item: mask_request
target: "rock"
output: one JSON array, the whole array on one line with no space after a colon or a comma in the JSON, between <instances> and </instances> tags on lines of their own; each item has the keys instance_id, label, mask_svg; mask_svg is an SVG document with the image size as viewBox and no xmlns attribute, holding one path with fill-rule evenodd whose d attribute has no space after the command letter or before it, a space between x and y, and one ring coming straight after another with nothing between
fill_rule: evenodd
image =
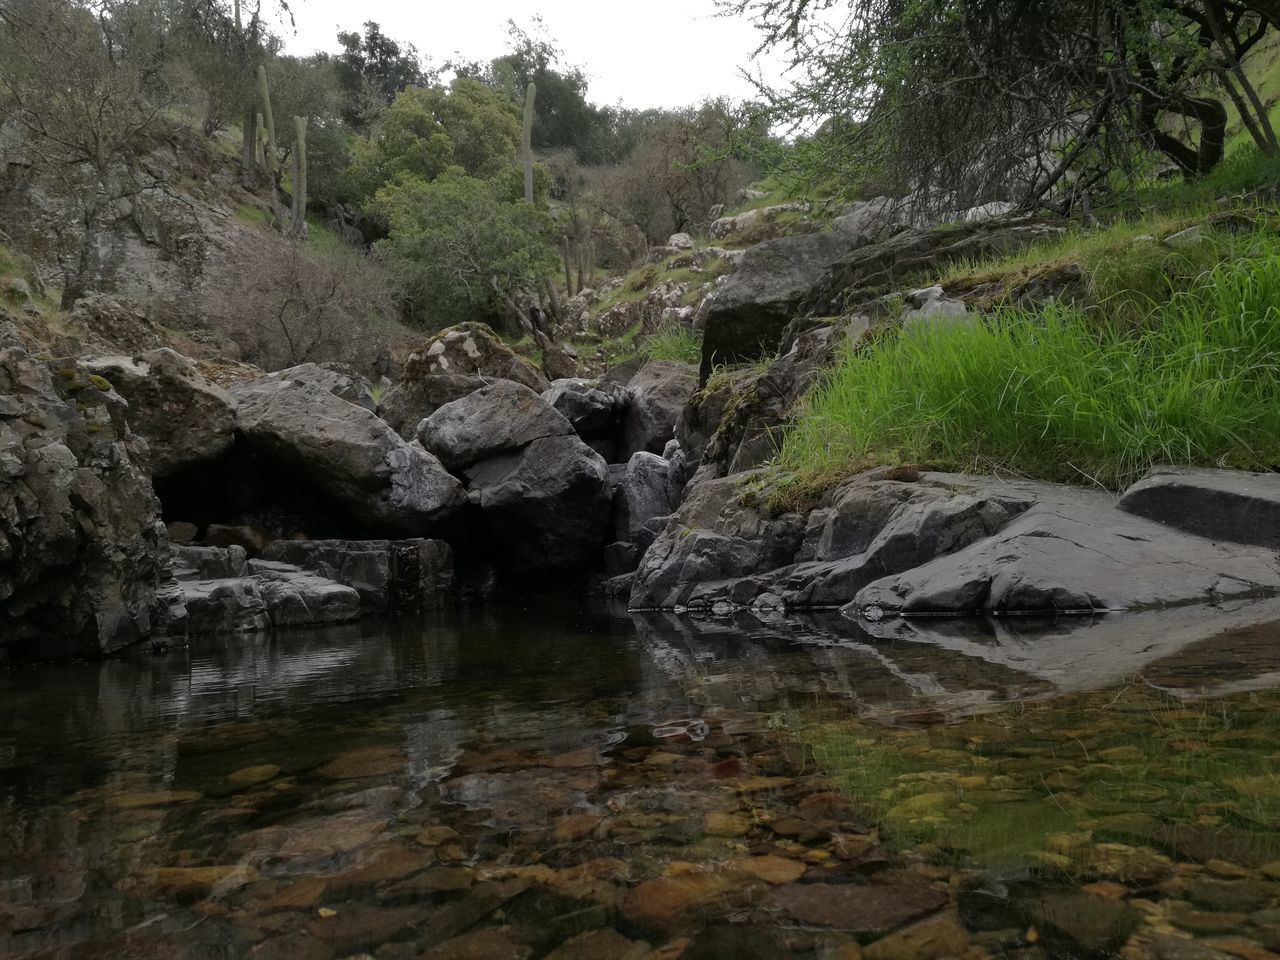
<instances>
[{"instance_id":1,"label":"rock","mask_svg":"<svg viewBox=\"0 0 1280 960\"><path fill-rule=\"evenodd\" d=\"M360 595L352 588L325 578L307 573L292 565L272 561L252 560L248 562L249 569L261 582L261 593L271 625L278 628L322 625L349 622L359 618L361 612Z\"/></svg>"},{"instance_id":2,"label":"rock","mask_svg":"<svg viewBox=\"0 0 1280 960\"><path fill-rule=\"evenodd\" d=\"M397 749L388 747L370 747L347 751L317 770L318 775L326 779L339 781L372 777L390 776L403 770L406 762L404 754Z\"/></svg>"},{"instance_id":3,"label":"rock","mask_svg":"<svg viewBox=\"0 0 1280 960\"><path fill-rule=\"evenodd\" d=\"M835 230L851 237L857 242L864 244L882 242L903 228L898 202L888 197L879 197L872 200L856 202L849 207L845 213L833 219L832 225Z\"/></svg>"},{"instance_id":4,"label":"rock","mask_svg":"<svg viewBox=\"0 0 1280 960\"><path fill-rule=\"evenodd\" d=\"M610 508L607 467L603 459L574 435L539 438L520 450L486 460L468 469L465 475L474 502L479 506L488 535L485 544L494 565L514 573L542 572L560 574L580 572L592 562L607 539Z\"/></svg>"},{"instance_id":5,"label":"rock","mask_svg":"<svg viewBox=\"0 0 1280 960\"><path fill-rule=\"evenodd\" d=\"M743 489L747 483L767 481L768 473L761 471L696 484L641 560L631 598L631 609L656 609L711 604L711 598L722 599L734 582L790 564L804 537L804 518L794 513L773 514L767 507L768 492L746 496Z\"/></svg>"},{"instance_id":6,"label":"rock","mask_svg":"<svg viewBox=\"0 0 1280 960\"><path fill-rule=\"evenodd\" d=\"M785 214L794 213L807 213L811 207L805 202L788 202L754 209L732 216L719 218L712 222L708 231L709 238L713 240L731 238L752 229L775 222Z\"/></svg>"},{"instance_id":7,"label":"rock","mask_svg":"<svg viewBox=\"0 0 1280 960\"><path fill-rule=\"evenodd\" d=\"M698 921L715 912L716 907L724 908L726 896L734 887L732 880L722 874L710 872L699 872L675 876L666 876L646 881L628 891L621 905L622 912L627 921L644 930L667 936L696 925Z\"/></svg>"},{"instance_id":8,"label":"rock","mask_svg":"<svg viewBox=\"0 0 1280 960\"><path fill-rule=\"evenodd\" d=\"M126 418L132 430L147 440L151 453L150 466L153 476L168 477L179 471L217 458L229 450L234 440L236 425L235 409L230 397L224 390L208 382L192 363L172 350L163 348L134 357L103 357L85 361L84 368L106 380L130 404Z\"/></svg>"},{"instance_id":9,"label":"rock","mask_svg":"<svg viewBox=\"0 0 1280 960\"><path fill-rule=\"evenodd\" d=\"M700 311L704 332L702 362L698 380L705 383L716 364L729 364L772 355L777 349L783 330L800 311L800 305L808 299L833 265L854 248L856 240L846 233L838 231L770 240L746 250L736 271L714 289Z\"/></svg>"},{"instance_id":10,"label":"rock","mask_svg":"<svg viewBox=\"0 0 1280 960\"><path fill-rule=\"evenodd\" d=\"M492 379L513 381L540 393L548 388L548 382L534 366L507 346L490 327L483 323L467 322L443 330L413 352L406 362L401 378L402 382L413 381L426 374L459 374Z\"/></svg>"},{"instance_id":11,"label":"rock","mask_svg":"<svg viewBox=\"0 0 1280 960\"><path fill-rule=\"evenodd\" d=\"M212 580L243 577L247 568L247 555L245 550L240 546L223 547L200 545L185 545L171 547L173 563L179 579L188 580Z\"/></svg>"},{"instance_id":12,"label":"rock","mask_svg":"<svg viewBox=\"0 0 1280 960\"><path fill-rule=\"evenodd\" d=\"M851 885L811 884L790 885L776 889L770 896L769 904L799 923L848 931L863 935L888 933L945 905L948 899L946 892L916 877L910 881L903 879L890 884Z\"/></svg>"},{"instance_id":13,"label":"rock","mask_svg":"<svg viewBox=\"0 0 1280 960\"><path fill-rule=\"evenodd\" d=\"M169 605L163 594L169 552L148 472L146 444L128 428L126 403L105 383L93 383L89 373L70 360L48 366L30 359L12 324L0 324L0 523L0 646L12 656L39 658L108 653L155 634L169 618Z\"/></svg>"},{"instance_id":14,"label":"rock","mask_svg":"<svg viewBox=\"0 0 1280 960\"><path fill-rule=\"evenodd\" d=\"M527 960L533 953L532 947L514 941L506 932L496 929L480 929L451 939L434 947L419 955L419 960Z\"/></svg>"},{"instance_id":15,"label":"rock","mask_svg":"<svg viewBox=\"0 0 1280 960\"><path fill-rule=\"evenodd\" d=\"M227 894L253 881L257 873L250 867L239 865L219 866L150 868L140 871L136 879L145 895L161 899L171 898L182 904L206 898L216 893Z\"/></svg>"},{"instance_id":16,"label":"rock","mask_svg":"<svg viewBox=\"0 0 1280 960\"><path fill-rule=\"evenodd\" d=\"M422 445L436 455L449 471L461 471L482 461L520 450L541 438L573 436L574 430L569 421L529 388L510 381L500 381L484 387L461 399L444 405L419 425L417 436Z\"/></svg>"},{"instance_id":17,"label":"rock","mask_svg":"<svg viewBox=\"0 0 1280 960\"><path fill-rule=\"evenodd\" d=\"M1124 511L1203 537L1272 548L1280 548L1280 474L1224 470L1159 467L1123 493L1119 505Z\"/></svg>"},{"instance_id":18,"label":"rock","mask_svg":"<svg viewBox=\"0 0 1280 960\"><path fill-rule=\"evenodd\" d=\"M843 345L857 342L869 333L870 325L867 316L859 315L836 323L809 324L797 320L784 333L780 354L764 372L750 371L729 377L730 396L721 401L723 411L700 458L700 463L712 466L716 476L725 476L762 466L777 454L783 431L797 405L827 368L834 363ZM704 387L704 392L723 389L714 378Z\"/></svg>"},{"instance_id":19,"label":"rock","mask_svg":"<svg viewBox=\"0 0 1280 960\"><path fill-rule=\"evenodd\" d=\"M283 470L282 483L291 475L331 499L354 519L377 531L419 537L443 526L465 502L465 492L433 456L417 446L406 443L373 413L339 398L313 384L289 380L276 381L264 380L239 385L232 391L238 407L240 433L262 457Z\"/></svg>"},{"instance_id":20,"label":"rock","mask_svg":"<svg viewBox=\"0 0 1280 960\"><path fill-rule=\"evenodd\" d=\"M865 947L862 954L868 960L933 960L940 957L959 957L964 955L970 944L970 933L951 917L944 916L926 920L891 934Z\"/></svg>"},{"instance_id":21,"label":"rock","mask_svg":"<svg viewBox=\"0 0 1280 960\"><path fill-rule=\"evenodd\" d=\"M464 397L494 381L473 375L425 372L425 363L410 361L405 366L398 381L383 397L377 412L403 439L412 440L416 435L418 424L446 404Z\"/></svg>"},{"instance_id":22,"label":"rock","mask_svg":"<svg viewBox=\"0 0 1280 960\"><path fill-rule=\"evenodd\" d=\"M374 399L372 385L354 369L335 362L312 363L308 362L268 374L268 378L274 380L290 380L311 383L324 389L343 400L363 407L371 412L377 412L377 404Z\"/></svg>"},{"instance_id":23,"label":"rock","mask_svg":"<svg viewBox=\"0 0 1280 960\"><path fill-rule=\"evenodd\" d=\"M614 526L619 541L633 541L647 521L670 514L674 506L669 477L671 463L659 456L645 452L637 452L630 458L617 484L614 495Z\"/></svg>"},{"instance_id":24,"label":"rock","mask_svg":"<svg viewBox=\"0 0 1280 960\"><path fill-rule=\"evenodd\" d=\"M229 785L239 788L251 787L270 781L280 774L280 768L272 764L262 764L239 769L228 775L226 779Z\"/></svg>"},{"instance_id":25,"label":"rock","mask_svg":"<svg viewBox=\"0 0 1280 960\"><path fill-rule=\"evenodd\" d=\"M666 245L676 250L690 250L694 249L695 245L693 238L687 233L675 233L669 238Z\"/></svg>"},{"instance_id":26,"label":"rock","mask_svg":"<svg viewBox=\"0 0 1280 960\"><path fill-rule=\"evenodd\" d=\"M965 302L947 297L940 285L909 292L906 296L908 308L901 316L899 321L905 331L910 332L942 325L971 324L978 322L978 315L970 310Z\"/></svg>"},{"instance_id":27,"label":"rock","mask_svg":"<svg viewBox=\"0 0 1280 960\"><path fill-rule=\"evenodd\" d=\"M91 291L79 299L65 318L68 326L89 331L93 339L112 349L134 354L158 349L165 345L165 337L159 326L142 311L117 297Z\"/></svg>"},{"instance_id":28,"label":"rock","mask_svg":"<svg viewBox=\"0 0 1280 960\"><path fill-rule=\"evenodd\" d=\"M686 403L697 388L696 376L691 366L674 361L649 361L626 384L632 401L625 417L619 454L625 461L635 452L643 451L660 454L674 435L675 426Z\"/></svg>"},{"instance_id":29,"label":"rock","mask_svg":"<svg viewBox=\"0 0 1280 960\"><path fill-rule=\"evenodd\" d=\"M735 867L771 885L783 885L795 883L806 871L805 865L797 861L772 855L767 855L736 862Z\"/></svg>"},{"instance_id":30,"label":"rock","mask_svg":"<svg viewBox=\"0 0 1280 960\"><path fill-rule=\"evenodd\" d=\"M713 811L704 814L704 831L711 836L736 838L746 836L750 831L752 823L746 816Z\"/></svg>"},{"instance_id":31,"label":"rock","mask_svg":"<svg viewBox=\"0 0 1280 960\"><path fill-rule=\"evenodd\" d=\"M1280 589L1280 572L1267 549L1233 544L1229 546L1185 534L1118 510L1106 493L1041 484L1028 487L1038 501L999 532L957 552L863 587L845 614L878 616L932 613L1053 613L1140 610L1276 594Z\"/></svg>"},{"instance_id":32,"label":"rock","mask_svg":"<svg viewBox=\"0 0 1280 960\"><path fill-rule=\"evenodd\" d=\"M294 565L356 590L363 610L368 613L406 615L446 608L456 601L454 564L452 550L445 541L418 539L399 541L375 540L353 541L276 541L263 551L262 558Z\"/></svg>"},{"instance_id":33,"label":"rock","mask_svg":"<svg viewBox=\"0 0 1280 960\"><path fill-rule=\"evenodd\" d=\"M549 389L542 394L542 399L566 418L580 437L588 440L608 437L616 432L630 403L630 398L625 389L614 383L601 382L597 384L581 379L554 380Z\"/></svg>"}]
</instances>

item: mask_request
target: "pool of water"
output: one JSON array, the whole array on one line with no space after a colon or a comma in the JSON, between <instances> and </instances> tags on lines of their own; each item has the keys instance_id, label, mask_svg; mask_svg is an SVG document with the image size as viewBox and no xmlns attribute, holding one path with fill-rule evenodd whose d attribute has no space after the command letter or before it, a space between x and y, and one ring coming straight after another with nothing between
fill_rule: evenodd
<instances>
[{"instance_id":1,"label":"pool of water","mask_svg":"<svg viewBox=\"0 0 1280 960\"><path fill-rule=\"evenodd\" d=\"M1264 960L1280 939L1280 698L1272 693L1279 630L1263 623L1198 642L1134 644L1127 661L1103 632L1106 666L1087 683L1061 648L1077 639L1054 628L967 627L940 637L874 638L829 620L707 622L551 605L462 612L412 624L377 624L208 642L157 657L142 653L105 663L26 667L0 676L0 957L528 958L867 958L1109 956Z\"/></svg>"}]
</instances>

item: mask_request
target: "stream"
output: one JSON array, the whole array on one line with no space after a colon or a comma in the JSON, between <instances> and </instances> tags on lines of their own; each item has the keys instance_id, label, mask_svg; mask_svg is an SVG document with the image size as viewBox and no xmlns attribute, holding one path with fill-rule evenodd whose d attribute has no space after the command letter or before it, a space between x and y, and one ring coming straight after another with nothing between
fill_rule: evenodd
<instances>
[{"instance_id":1,"label":"stream","mask_svg":"<svg viewBox=\"0 0 1280 960\"><path fill-rule=\"evenodd\" d=\"M872 637L837 619L706 621L553 603L452 612L422 621L228 638L92 664L67 663L0 672L0 958L426 958L430 960L615 960L800 957L839 960L1124 957L1134 960L1262 960L1280 949L1280 631L1266 609L1230 631L1148 630L1127 645L1125 620L1075 626L966 624L935 636Z\"/></svg>"}]
</instances>

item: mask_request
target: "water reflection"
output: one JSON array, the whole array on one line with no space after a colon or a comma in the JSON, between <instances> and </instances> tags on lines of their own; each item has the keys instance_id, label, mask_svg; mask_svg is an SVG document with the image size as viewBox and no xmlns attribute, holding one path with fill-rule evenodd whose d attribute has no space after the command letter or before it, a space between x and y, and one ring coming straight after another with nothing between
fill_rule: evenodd
<instances>
[{"instance_id":1,"label":"water reflection","mask_svg":"<svg viewBox=\"0 0 1280 960\"><path fill-rule=\"evenodd\" d=\"M1035 830L1078 834L1103 800L1128 811L1134 802L1091 786L1068 816L1039 788L999 786L960 720L1011 730L1001 711L1142 673L1153 696L1221 694L1267 686L1280 669L1270 608L1232 612L1246 625L1218 635L1198 611L1062 627L1018 623L914 624L877 637L836 616L696 622L660 614L631 617L616 609L492 609L445 615L410 625L363 625L217 641L156 658L143 654L103 664L29 668L0 676L0 957L176 956L271 957L628 956L727 956L747 923L774 956L839 957L925 917L974 958L1030 949L1022 929L1004 946L956 920L963 869L936 862L937 835L909 851L883 844L881 790L928 823L927 784L986 777L988 799L1023 802ZM1227 811L1231 791L1200 786L1158 811L1160 824L1222 830L1246 816L1250 843L1269 827L1269 794ZM1058 701L1039 728L1003 739L1018 767L997 775L1014 779L1078 760L1045 749L1103 701ZM1248 779L1247 790L1265 793L1269 756L1251 756L1197 776ZM807 746L816 726L848 794L815 769ZM1246 710L1255 744L1271 734L1263 705ZM881 781L850 779L833 742ZM1111 749L1112 729L1070 735L1091 748ZM1255 856L1243 869L1250 883L1268 883ZM1216 728L1213 751L1244 749ZM973 800L947 794L948 818ZM1154 843L1150 830L1132 835L1135 850ZM1115 894L1122 899L1148 895L1140 885ZM1255 940L1267 923L1245 922Z\"/></svg>"}]
</instances>

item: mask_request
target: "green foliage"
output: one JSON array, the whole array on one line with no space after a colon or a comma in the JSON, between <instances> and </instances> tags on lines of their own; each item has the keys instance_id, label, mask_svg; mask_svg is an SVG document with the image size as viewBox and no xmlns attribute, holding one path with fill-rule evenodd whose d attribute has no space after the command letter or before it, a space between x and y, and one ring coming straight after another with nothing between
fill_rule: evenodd
<instances>
[{"instance_id":1,"label":"green foliage","mask_svg":"<svg viewBox=\"0 0 1280 960\"><path fill-rule=\"evenodd\" d=\"M700 363L702 348L702 337L690 328L682 326L672 326L657 332L643 342L641 352L651 360L669 360L692 364Z\"/></svg>"},{"instance_id":2,"label":"green foliage","mask_svg":"<svg viewBox=\"0 0 1280 960\"><path fill-rule=\"evenodd\" d=\"M353 31L339 32L337 37L343 51L335 58L336 75L346 99L342 116L354 127L363 129L377 110L392 102L398 93L410 86L426 86L431 78L424 72L418 52L412 44L402 46L381 32L380 25L373 21L366 21L363 35Z\"/></svg>"},{"instance_id":3,"label":"green foliage","mask_svg":"<svg viewBox=\"0 0 1280 960\"><path fill-rule=\"evenodd\" d=\"M1154 304L1137 330L1076 308L1052 304L1040 313L1008 308L985 321L924 325L893 334L846 356L825 387L816 393L784 444L780 460L801 475L801 484L816 484L874 462L910 461L981 470L997 467L1052 480L1095 482L1120 489L1155 463L1214 465L1266 470L1280 465L1280 239L1263 233L1227 245L1227 259L1183 289Z\"/></svg>"},{"instance_id":4,"label":"green foliage","mask_svg":"<svg viewBox=\"0 0 1280 960\"><path fill-rule=\"evenodd\" d=\"M411 87L401 92L383 114L372 137L358 139L354 146L355 160L347 175L351 194L368 201L384 185L403 177L429 181L439 176L449 167L459 167L470 176L489 179L513 165L520 136L520 121L515 106L496 91L473 80L457 78L448 89Z\"/></svg>"},{"instance_id":5,"label":"green foliage","mask_svg":"<svg viewBox=\"0 0 1280 960\"><path fill-rule=\"evenodd\" d=\"M514 291L555 273L557 258L549 242L550 223L545 214L530 205L508 199L492 183L468 176L464 170L453 167L431 181L404 177L378 191L375 207L390 225L390 236L376 245L378 252L397 267L412 312L418 320L438 325L491 316Z\"/></svg>"}]
</instances>

